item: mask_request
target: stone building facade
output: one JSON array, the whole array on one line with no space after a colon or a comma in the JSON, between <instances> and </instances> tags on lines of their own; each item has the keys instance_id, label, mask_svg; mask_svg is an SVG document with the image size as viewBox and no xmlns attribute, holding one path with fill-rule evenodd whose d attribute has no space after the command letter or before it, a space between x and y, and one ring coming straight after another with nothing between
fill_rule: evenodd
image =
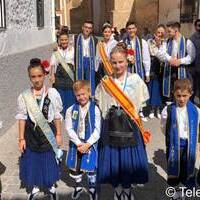
<instances>
[{"instance_id":1,"label":"stone building facade","mask_svg":"<svg viewBox=\"0 0 200 200\"><path fill-rule=\"evenodd\" d=\"M67 14L66 12L67 17L65 25L69 26L72 32L80 32L82 23L86 19L92 19L95 24L95 32L100 34L102 25L106 20L110 21L113 26L117 26L119 29L124 27L128 20L132 20L136 21L139 26L140 33L144 27L148 27L150 31L153 31L158 23L165 23L169 21L175 20L181 22L182 26L182 30L187 36L193 29L193 24L194 20L200 16L199 11L200 4L198 0L167 0L169 1L161 0L124 0L126 1L118 0L55 0L58 1L65 1L66 8ZM189 20L183 20L183 18L191 16Z\"/></svg>"},{"instance_id":2,"label":"stone building facade","mask_svg":"<svg viewBox=\"0 0 200 200\"><path fill-rule=\"evenodd\" d=\"M55 17L54 10L54 1L50 0L1 0L0 4L1 8L0 9L1 13L0 18L0 57L1 57L18 52L26 51L26 50L50 44L54 41L54 15Z\"/></svg>"}]
</instances>

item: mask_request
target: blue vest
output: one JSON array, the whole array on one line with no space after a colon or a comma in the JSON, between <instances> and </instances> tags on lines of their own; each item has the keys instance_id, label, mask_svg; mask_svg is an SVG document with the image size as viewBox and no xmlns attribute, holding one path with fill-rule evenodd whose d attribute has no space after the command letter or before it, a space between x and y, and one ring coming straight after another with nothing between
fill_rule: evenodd
<instances>
[{"instance_id":1,"label":"blue vest","mask_svg":"<svg viewBox=\"0 0 200 200\"><path fill-rule=\"evenodd\" d=\"M89 152L82 155L80 171L86 171L91 172L95 171L95 170L97 166L97 154L98 156L97 147L97 143L92 146L91 147ZM85 138L83 141L83 142L87 142L87 141L90 137L94 131L95 127L95 103L92 101L90 101L90 104L88 112L86 118L89 120L86 120L85 129ZM77 159L77 146L71 141L70 140L69 147L69 151L67 157L66 164L69 169L74 170L76 169ZM72 122L73 128L77 134L79 120L80 110L80 105L77 103L76 102L73 106L71 115L72 117Z\"/></svg>"}]
</instances>

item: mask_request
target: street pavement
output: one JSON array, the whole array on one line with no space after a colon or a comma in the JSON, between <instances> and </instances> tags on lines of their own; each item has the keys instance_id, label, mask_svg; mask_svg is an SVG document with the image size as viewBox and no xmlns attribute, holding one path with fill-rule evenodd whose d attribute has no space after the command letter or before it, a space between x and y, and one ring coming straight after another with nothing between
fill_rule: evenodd
<instances>
[{"instance_id":1,"label":"street pavement","mask_svg":"<svg viewBox=\"0 0 200 200\"><path fill-rule=\"evenodd\" d=\"M165 194L165 189L167 188L166 179L166 168L165 155L164 136L160 129L160 124L158 119L153 119L145 123L145 126L151 130L152 136L151 142L147 146L147 150L149 162L149 182L143 186L138 186L133 188L133 192L136 200L165 200L169 199ZM17 123L14 123L7 131L4 135L0 137L0 168L2 187L2 199L9 200L11 199L16 200L20 200L27 199L27 195L26 190L19 180L19 167L18 163L20 154L18 150L17 141L18 134L18 130ZM71 199L71 193L73 190L73 183L68 174L68 173L63 160L62 167L62 171L61 180L56 184L58 185L57 189L60 200L64 200ZM99 189L100 200L109 200L113 199L113 189L108 185L102 185ZM64 142L63 149L67 151L68 138L66 134L63 129L63 138ZM40 199L48 200L49 196L41 192L37 198ZM86 200L89 199L86 188L85 191L82 195L80 199ZM85 182L83 187L87 188L87 184Z\"/></svg>"}]
</instances>

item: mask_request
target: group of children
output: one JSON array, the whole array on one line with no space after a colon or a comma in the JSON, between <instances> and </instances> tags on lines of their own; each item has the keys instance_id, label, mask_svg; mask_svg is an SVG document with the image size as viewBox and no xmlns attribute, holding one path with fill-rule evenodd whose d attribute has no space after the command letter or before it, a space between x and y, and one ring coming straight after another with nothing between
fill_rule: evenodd
<instances>
[{"instance_id":1,"label":"group of children","mask_svg":"<svg viewBox=\"0 0 200 200\"><path fill-rule=\"evenodd\" d=\"M60 46L53 56L54 63L52 69L51 78L54 88L49 88L44 85L45 72L40 59L31 59L28 72L32 87L20 94L18 101L18 113L16 117L19 121L19 148L21 152L20 163L20 180L31 189L28 199L34 199L40 188L46 188L52 199L57 199L56 184L60 177L60 162L62 155L61 144L62 146L61 123L64 115L65 121L65 129L69 137L69 149L67 154L66 165L69 169L70 177L75 181L75 187L71 199L78 199L83 189L81 182L83 174L87 173L90 200L98 200L97 184L111 184L115 190L114 195L114 200L134 200L131 185L144 184L148 182L148 163L146 149L146 136L138 115L142 107L149 97L148 89L141 75L145 77L142 70L140 74L132 72L130 64L127 59L127 47L121 43L112 48L110 52L110 60L113 71L113 75L104 77L94 90L93 80L87 81L83 71L89 71L82 66L78 67L77 77L74 76L72 67L73 61L63 59L66 54L72 55L74 50L68 48L68 38L65 33L60 33ZM199 109L189 100L192 93L192 86L189 80L184 78L175 81L173 86L174 102L163 109L161 121L166 137L166 151L168 183L174 187L181 183L190 188L195 186L195 167L199 120ZM78 55L82 64L93 62L93 57L89 61L85 55ZM141 48L139 39L136 39L138 51L144 50L145 44ZM140 61L136 59L138 71L141 70ZM77 38L79 46L83 43L81 36ZM178 190L173 199L181 198ZM135 27L129 24L130 31L134 31ZM90 28L86 22L85 28L87 32ZM150 78L147 69L146 80ZM127 108L127 101L132 106ZM91 38L91 49L94 42Z\"/></svg>"}]
</instances>

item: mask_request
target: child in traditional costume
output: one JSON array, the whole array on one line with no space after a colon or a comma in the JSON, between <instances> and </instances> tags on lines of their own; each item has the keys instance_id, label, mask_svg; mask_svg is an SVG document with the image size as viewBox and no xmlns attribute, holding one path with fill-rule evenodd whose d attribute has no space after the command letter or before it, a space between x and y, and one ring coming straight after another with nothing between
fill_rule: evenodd
<instances>
[{"instance_id":1,"label":"child in traditional costume","mask_svg":"<svg viewBox=\"0 0 200 200\"><path fill-rule=\"evenodd\" d=\"M15 116L19 123L19 148L21 152L20 163L20 178L23 183L32 190L32 191L28 199L32 199L39 193L39 187L46 188L48 189L50 194L54 200L56 200L56 193L55 184L59 179L59 159L61 158L62 152L58 147L62 144L61 129L61 122L62 116L60 113L62 109L62 102L59 93L54 89L45 87L44 82L45 76L45 72L40 60L36 58L31 60L28 69L29 78L33 86L29 89L25 90L18 98L18 114Z\"/></svg>"},{"instance_id":2,"label":"child in traditional costume","mask_svg":"<svg viewBox=\"0 0 200 200\"><path fill-rule=\"evenodd\" d=\"M172 199L180 199L184 198L182 195L182 191L178 191L177 186L181 183L187 188L193 188L195 185L195 169L196 155L198 136L199 119L200 113L198 108L193 104L189 100L192 94L192 85L188 79L180 79L175 81L174 86L174 94L175 102L165 107L162 112L161 116L161 120L162 126L166 135L166 150L167 166L168 184L176 189L177 191Z\"/></svg>"},{"instance_id":3,"label":"child in traditional costume","mask_svg":"<svg viewBox=\"0 0 200 200\"><path fill-rule=\"evenodd\" d=\"M75 78L74 61L74 48L73 46L69 46L69 37L67 32L65 31L61 31L59 35L59 45L58 49L54 52L51 58L51 75L50 77L53 84L53 87L56 88L60 95L62 100L63 106L63 116L65 116L66 110L69 107L75 102L75 98L73 93L72 86Z\"/></svg>"},{"instance_id":4,"label":"child in traditional costume","mask_svg":"<svg viewBox=\"0 0 200 200\"><path fill-rule=\"evenodd\" d=\"M131 56L128 56L129 62L128 71L132 73L137 73L145 82L149 82L150 80L150 69L151 63L149 50L148 46L147 41L138 37L137 34L137 26L135 22L129 21L128 21L126 25L126 27L128 35L127 37L123 39L123 41L127 46L128 50L130 49L134 51L134 55ZM140 115L143 121L147 121L147 119L144 115L144 113L142 108L141 106Z\"/></svg>"},{"instance_id":5,"label":"child in traditional costume","mask_svg":"<svg viewBox=\"0 0 200 200\"><path fill-rule=\"evenodd\" d=\"M96 98L103 116L102 138L100 143L98 167L98 181L101 183L109 183L115 188L114 199L116 200L127 199L133 200L134 197L131 191L131 184L145 184L148 180L148 164L144 141L147 142L149 138L147 137L138 114L143 103L147 100L149 96L147 86L137 73L131 73L127 72L128 63L127 58L127 49L120 44L111 50L111 61L114 71L113 78L107 76L102 79L102 83L97 86L96 93Z\"/></svg>"},{"instance_id":6,"label":"child in traditional costume","mask_svg":"<svg viewBox=\"0 0 200 200\"><path fill-rule=\"evenodd\" d=\"M99 109L95 104L94 100L90 100L91 91L90 82L83 80L79 80L74 83L73 88L77 101L74 105L67 109L66 118L66 129L70 139L69 147L69 151L67 157L66 165L70 170L70 175L74 180L76 185L74 191L72 195L72 199L78 199L83 189L81 184L83 173L86 172L88 179L90 200L97 200L96 183L97 156L98 154L97 147L97 143L100 136L101 115Z\"/></svg>"}]
</instances>

